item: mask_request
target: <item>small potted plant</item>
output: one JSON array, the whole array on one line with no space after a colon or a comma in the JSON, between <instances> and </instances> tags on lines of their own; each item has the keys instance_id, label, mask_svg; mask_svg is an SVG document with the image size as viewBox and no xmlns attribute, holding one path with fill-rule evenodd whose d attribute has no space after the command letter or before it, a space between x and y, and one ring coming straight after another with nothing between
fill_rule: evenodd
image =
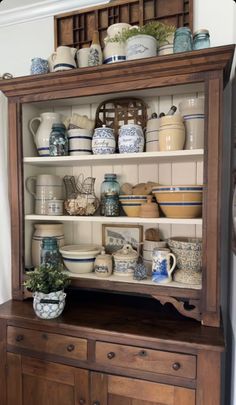
<instances>
[{"instance_id":1,"label":"small potted plant","mask_svg":"<svg viewBox=\"0 0 236 405\"><path fill-rule=\"evenodd\" d=\"M38 317L45 319L52 319L58 317L62 312L65 306L65 300L66 294L63 289L68 286L70 282L69 278L66 273L62 269L62 267L54 266L50 264L42 264L37 268L33 271L28 273L26 281L24 283L25 287L30 290L33 294L33 307L35 312Z\"/></svg>"},{"instance_id":2,"label":"small potted plant","mask_svg":"<svg viewBox=\"0 0 236 405\"><path fill-rule=\"evenodd\" d=\"M113 41L119 41L123 42L126 41L126 60L131 60L149 57L156 56L158 47L165 42L170 35L174 33L175 27L163 23L158 21L153 21L142 26L138 27L135 26L131 28L123 30L120 34L116 35L113 39Z\"/></svg>"}]
</instances>

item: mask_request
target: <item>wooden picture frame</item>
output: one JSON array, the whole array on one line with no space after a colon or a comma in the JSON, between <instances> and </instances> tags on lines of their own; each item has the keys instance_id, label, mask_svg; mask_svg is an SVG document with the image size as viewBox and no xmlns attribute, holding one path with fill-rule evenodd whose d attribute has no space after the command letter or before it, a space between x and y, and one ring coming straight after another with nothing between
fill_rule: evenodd
<instances>
[{"instance_id":1,"label":"wooden picture frame","mask_svg":"<svg viewBox=\"0 0 236 405\"><path fill-rule=\"evenodd\" d=\"M143 240L143 226L139 225L113 224L102 224L102 243L107 253L113 253L123 247L125 243L130 243L135 250L140 254L141 248L141 244Z\"/></svg>"}]
</instances>

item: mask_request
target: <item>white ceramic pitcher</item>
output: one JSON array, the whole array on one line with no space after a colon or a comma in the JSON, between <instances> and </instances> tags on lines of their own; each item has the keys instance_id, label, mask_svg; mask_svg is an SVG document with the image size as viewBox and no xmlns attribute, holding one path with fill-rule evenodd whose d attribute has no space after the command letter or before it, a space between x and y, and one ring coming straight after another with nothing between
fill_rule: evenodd
<instances>
[{"instance_id":1,"label":"white ceramic pitcher","mask_svg":"<svg viewBox=\"0 0 236 405\"><path fill-rule=\"evenodd\" d=\"M52 112L47 112L40 114L40 116L39 117L35 117L29 121L29 129L32 134L33 135L35 144L39 155L42 156L49 156L49 139L51 130L54 123L60 123L62 122L62 118L61 114ZM35 121L39 123L38 127L36 131L35 132L34 125Z\"/></svg>"},{"instance_id":2,"label":"white ceramic pitcher","mask_svg":"<svg viewBox=\"0 0 236 405\"><path fill-rule=\"evenodd\" d=\"M59 46L56 51L52 53L51 58L50 56L53 66L53 71L60 71L69 70L75 68L76 68L76 64L75 57L77 50L78 49L66 46Z\"/></svg>"}]
</instances>

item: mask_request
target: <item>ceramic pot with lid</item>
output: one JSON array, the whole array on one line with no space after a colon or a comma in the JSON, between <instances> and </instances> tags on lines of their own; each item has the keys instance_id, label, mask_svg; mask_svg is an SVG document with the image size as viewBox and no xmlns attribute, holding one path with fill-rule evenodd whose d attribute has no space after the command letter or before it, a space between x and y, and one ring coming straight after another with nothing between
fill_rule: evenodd
<instances>
[{"instance_id":1,"label":"ceramic pot with lid","mask_svg":"<svg viewBox=\"0 0 236 405\"><path fill-rule=\"evenodd\" d=\"M114 129L105 126L104 124L102 127L98 128L95 129L92 141L92 150L93 154L112 154L115 152L116 144L114 133Z\"/></svg>"},{"instance_id":2,"label":"ceramic pot with lid","mask_svg":"<svg viewBox=\"0 0 236 405\"><path fill-rule=\"evenodd\" d=\"M126 124L121 127L119 131L118 145L120 154L121 153L136 153L143 152L144 148L144 136L142 128L140 125L132 124Z\"/></svg>"},{"instance_id":3,"label":"ceramic pot with lid","mask_svg":"<svg viewBox=\"0 0 236 405\"><path fill-rule=\"evenodd\" d=\"M113 253L114 263L114 273L115 275L124 276L133 276L135 268L137 264L138 258L138 253L134 250L130 244L125 244L121 250L120 248L117 252Z\"/></svg>"},{"instance_id":4,"label":"ceramic pot with lid","mask_svg":"<svg viewBox=\"0 0 236 405\"><path fill-rule=\"evenodd\" d=\"M101 254L99 254L96 258L95 262L94 267L95 274L99 277L103 277L102 278L111 276L112 272L112 257L110 254L106 254L105 251L104 247L102 247Z\"/></svg>"}]
</instances>

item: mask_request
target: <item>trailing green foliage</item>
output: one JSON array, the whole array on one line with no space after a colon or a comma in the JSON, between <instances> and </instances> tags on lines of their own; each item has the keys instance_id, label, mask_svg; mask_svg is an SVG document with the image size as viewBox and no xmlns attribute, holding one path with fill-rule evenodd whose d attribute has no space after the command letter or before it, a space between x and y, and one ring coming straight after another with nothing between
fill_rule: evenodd
<instances>
[{"instance_id":1,"label":"trailing green foliage","mask_svg":"<svg viewBox=\"0 0 236 405\"><path fill-rule=\"evenodd\" d=\"M62 271L62 267L55 267L45 264L47 265L42 265L36 268L34 271L27 273L27 278L24 283L25 287L34 292L41 292L46 294L62 290L70 284L70 280L66 273Z\"/></svg>"},{"instance_id":2,"label":"trailing green foliage","mask_svg":"<svg viewBox=\"0 0 236 405\"><path fill-rule=\"evenodd\" d=\"M167 37L175 32L176 27L169 25L165 24L158 21L153 21L145 25L139 27L135 27L128 29L123 29L121 33L116 35L113 37L109 38L108 36L107 41L108 42L124 42L128 39L134 36L142 34L145 35L149 35L153 37L157 40L158 44L159 45L166 41Z\"/></svg>"}]
</instances>

